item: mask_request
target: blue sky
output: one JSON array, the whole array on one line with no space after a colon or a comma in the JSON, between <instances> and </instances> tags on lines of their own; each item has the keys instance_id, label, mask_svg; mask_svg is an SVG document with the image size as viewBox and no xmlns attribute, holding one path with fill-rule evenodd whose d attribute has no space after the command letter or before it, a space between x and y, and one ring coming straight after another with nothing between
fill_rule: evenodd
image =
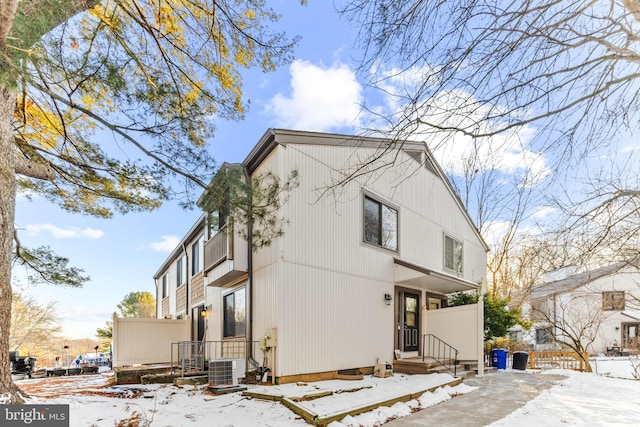
<instances>
[{"instance_id":1,"label":"blue sky","mask_svg":"<svg viewBox=\"0 0 640 427\"><path fill-rule=\"evenodd\" d=\"M363 99L378 112L387 112L399 107L393 98L372 94L355 75L353 58L359 55L353 49L355 34L353 28L334 11L332 1L310 0L308 5L303 7L296 1L274 2L274 8L284 16L279 25L291 36L300 35L302 39L295 53L296 60L289 66L267 74L254 70L246 71L244 78L244 95L252 104L244 122L217 122L217 131L209 146L217 162L241 162L268 128L281 128L348 133L355 133L371 118L359 113ZM83 269L92 279L80 290L45 285L29 286L22 278L16 289L32 293L43 303L56 301L65 335L71 338L94 337L96 328L103 327L125 295L133 291L148 291L155 295L153 275L184 234L199 216L199 212L182 210L175 202L169 202L157 211L116 216L109 220L69 214L42 199L35 197L30 201L20 196L17 201L16 220L21 244L30 247L48 245L57 253L70 259L72 265ZM546 157L530 150L527 143L537 130L529 125L513 135L496 137L489 145L480 145L480 154L493 157L491 166L507 176L532 171L544 177L551 173ZM472 155L472 141L456 137L453 144L444 145L436 154L445 170L456 173L461 157ZM387 79L389 93L410 82L412 75L408 72L405 76ZM538 219L554 212L547 207L539 206L533 215ZM496 222L487 228L499 234L503 231L504 223ZM612 143L613 153L629 148L622 142L620 147ZM445 92L437 101L444 103L452 101ZM636 141L630 149L637 152L639 147ZM421 73L415 69L414 77Z\"/></svg>"}]
</instances>

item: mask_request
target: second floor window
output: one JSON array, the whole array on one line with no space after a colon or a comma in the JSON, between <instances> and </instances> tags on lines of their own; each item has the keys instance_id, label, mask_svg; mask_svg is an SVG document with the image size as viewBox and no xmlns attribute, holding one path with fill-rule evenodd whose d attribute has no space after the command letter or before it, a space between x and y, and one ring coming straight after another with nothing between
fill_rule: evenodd
<instances>
[{"instance_id":1,"label":"second floor window","mask_svg":"<svg viewBox=\"0 0 640 427\"><path fill-rule=\"evenodd\" d=\"M191 275L195 275L202 270L202 262L201 255L203 246L204 236L201 236L197 241L192 244L191 251Z\"/></svg>"},{"instance_id":2,"label":"second floor window","mask_svg":"<svg viewBox=\"0 0 640 427\"><path fill-rule=\"evenodd\" d=\"M602 309L606 311L620 311L624 310L625 306L625 291L606 291L602 293Z\"/></svg>"},{"instance_id":3,"label":"second floor window","mask_svg":"<svg viewBox=\"0 0 640 427\"><path fill-rule=\"evenodd\" d=\"M364 197L364 240L369 243L375 244L394 251L398 250L398 212L397 210L375 200L368 196Z\"/></svg>"},{"instance_id":4,"label":"second floor window","mask_svg":"<svg viewBox=\"0 0 640 427\"><path fill-rule=\"evenodd\" d=\"M164 274L162 277L162 298L164 298L168 297L168 274Z\"/></svg>"},{"instance_id":5,"label":"second floor window","mask_svg":"<svg viewBox=\"0 0 640 427\"><path fill-rule=\"evenodd\" d=\"M537 322L544 322L551 321L551 319L548 301L545 297L540 299L534 300L531 304L531 311L530 320Z\"/></svg>"},{"instance_id":6,"label":"second floor window","mask_svg":"<svg viewBox=\"0 0 640 427\"><path fill-rule=\"evenodd\" d=\"M210 236L213 236L225 226L227 222L227 211L226 207L221 209L215 210L210 212L208 221L209 223L209 230Z\"/></svg>"},{"instance_id":7,"label":"second floor window","mask_svg":"<svg viewBox=\"0 0 640 427\"><path fill-rule=\"evenodd\" d=\"M444 237L444 268L455 272L462 275L463 269L463 243L460 241L450 236L445 234Z\"/></svg>"},{"instance_id":8,"label":"second floor window","mask_svg":"<svg viewBox=\"0 0 640 427\"><path fill-rule=\"evenodd\" d=\"M176 286L178 287L184 284L186 280L186 272L184 266L184 257L180 257L176 262L176 281L177 285Z\"/></svg>"}]
</instances>

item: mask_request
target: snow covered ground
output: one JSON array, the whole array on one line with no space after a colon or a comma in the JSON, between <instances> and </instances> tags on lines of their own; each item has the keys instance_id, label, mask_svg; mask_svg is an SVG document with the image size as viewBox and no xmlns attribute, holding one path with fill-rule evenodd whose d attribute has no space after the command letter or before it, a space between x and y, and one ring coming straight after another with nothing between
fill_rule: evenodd
<instances>
[{"instance_id":1,"label":"snow covered ground","mask_svg":"<svg viewBox=\"0 0 640 427\"><path fill-rule=\"evenodd\" d=\"M31 395L27 403L42 404L70 404L71 427L110 426L193 426L197 425L218 426L304 426L306 422L278 402L250 398L237 393L217 396L208 392L205 387L162 385L113 386L108 372L98 375L52 378L18 381L17 384ZM568 377L492 426L636 425L640 419L640 404L636 398L640 393L640 381L634 381L629 357L615 358L598 358L593 365L597 373L588 374L559 370L537 373L526 371L523 375L560 374ZM295 397L313 390L328 389L353 389L362 386L362 391L344 393L307 402L310 408L326 413L360 405L365 401L378 398L382 400L390 394L414 391L417 386L434 380L424 376L397 375L384 379L367 377L361 381L323 382L302 385L288 384L271 388L272 393ZM380 425L389 420L406 416L417 410L437 404L459 394L472 393L476 388L462 384L426 393L412 401L381 408L332 423L330 427Z\"/></svg>"}]
</instances>

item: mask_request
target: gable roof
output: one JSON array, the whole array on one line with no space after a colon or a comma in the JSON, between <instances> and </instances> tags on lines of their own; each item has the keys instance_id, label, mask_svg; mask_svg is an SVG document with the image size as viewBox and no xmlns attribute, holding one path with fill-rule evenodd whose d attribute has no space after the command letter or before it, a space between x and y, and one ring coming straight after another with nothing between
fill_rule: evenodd
<instances>
[{"instance_id":1,"label":"gable roof","mask_svg":"<svg viewBox=\"0 0 640 427\"><path fill-rule=\"evenodd\" d=\"M580 287L588 284L598 279L615 274L631 263L628 262L621 262L574 274L566 278L549 282L535 286L531 290L530 298L534 299L541 298L572 291Z\"/></svg>"},{"instance_id":2,"label":"gable roof","mask_svg":"<svg viewBox=\"0 0 640 427\"><path fill-rule=\"evenodd\" d=\"M267 130L242 163L251 175L277 145L297 144L326 145L345 147L379 148L396 143L400 144L399 149L407 151L423 151L426 155L429 169L444 182L444 185L487 253L490 249L452 185L450 181L429 149L426 143L418 141L408 140L398 141L386 138L303 131L270 128Z\"/></svg>"}]
</instances>

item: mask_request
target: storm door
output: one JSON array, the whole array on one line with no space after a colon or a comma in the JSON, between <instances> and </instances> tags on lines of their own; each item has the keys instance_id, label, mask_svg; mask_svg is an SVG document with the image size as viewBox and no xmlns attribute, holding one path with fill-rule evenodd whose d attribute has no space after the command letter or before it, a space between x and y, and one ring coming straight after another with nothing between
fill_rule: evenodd
<instances>
[{"instance_id":1,"label":"storm door","mask_svg":"<svg viewBox=\"0 0 640 427\"><path fill-rule=\"evenodd\" d=\"M400 292L401 297L400 301L402 306L399 311L400 325L399 325L401 349L405 352L418 351L420 338L419 333L419 315L420 313L419 294Z\"/></svg>"},{"instance_id":2,"label":"storm door","mask_svg":"<svg viewBox=\"0 0 640 427\"><path fill-rule=\"evenodd\" d=\"M192 309L192 341L202 341L205 336L205 319L203 315L204 305L201 305Z\"/></svg>"},{"instance_id":3,"label":"storm door","mask_svg":"<svg viewBox=\"0 0 640 427\"><path fill-rule=\"evenodd\" d=\"M640 323L622 323L623 331L623 337L622 348L629 348L634 349L638 348L639 341L638 341L640 330L639 332Z\"/></svg>"}]
</instances>

